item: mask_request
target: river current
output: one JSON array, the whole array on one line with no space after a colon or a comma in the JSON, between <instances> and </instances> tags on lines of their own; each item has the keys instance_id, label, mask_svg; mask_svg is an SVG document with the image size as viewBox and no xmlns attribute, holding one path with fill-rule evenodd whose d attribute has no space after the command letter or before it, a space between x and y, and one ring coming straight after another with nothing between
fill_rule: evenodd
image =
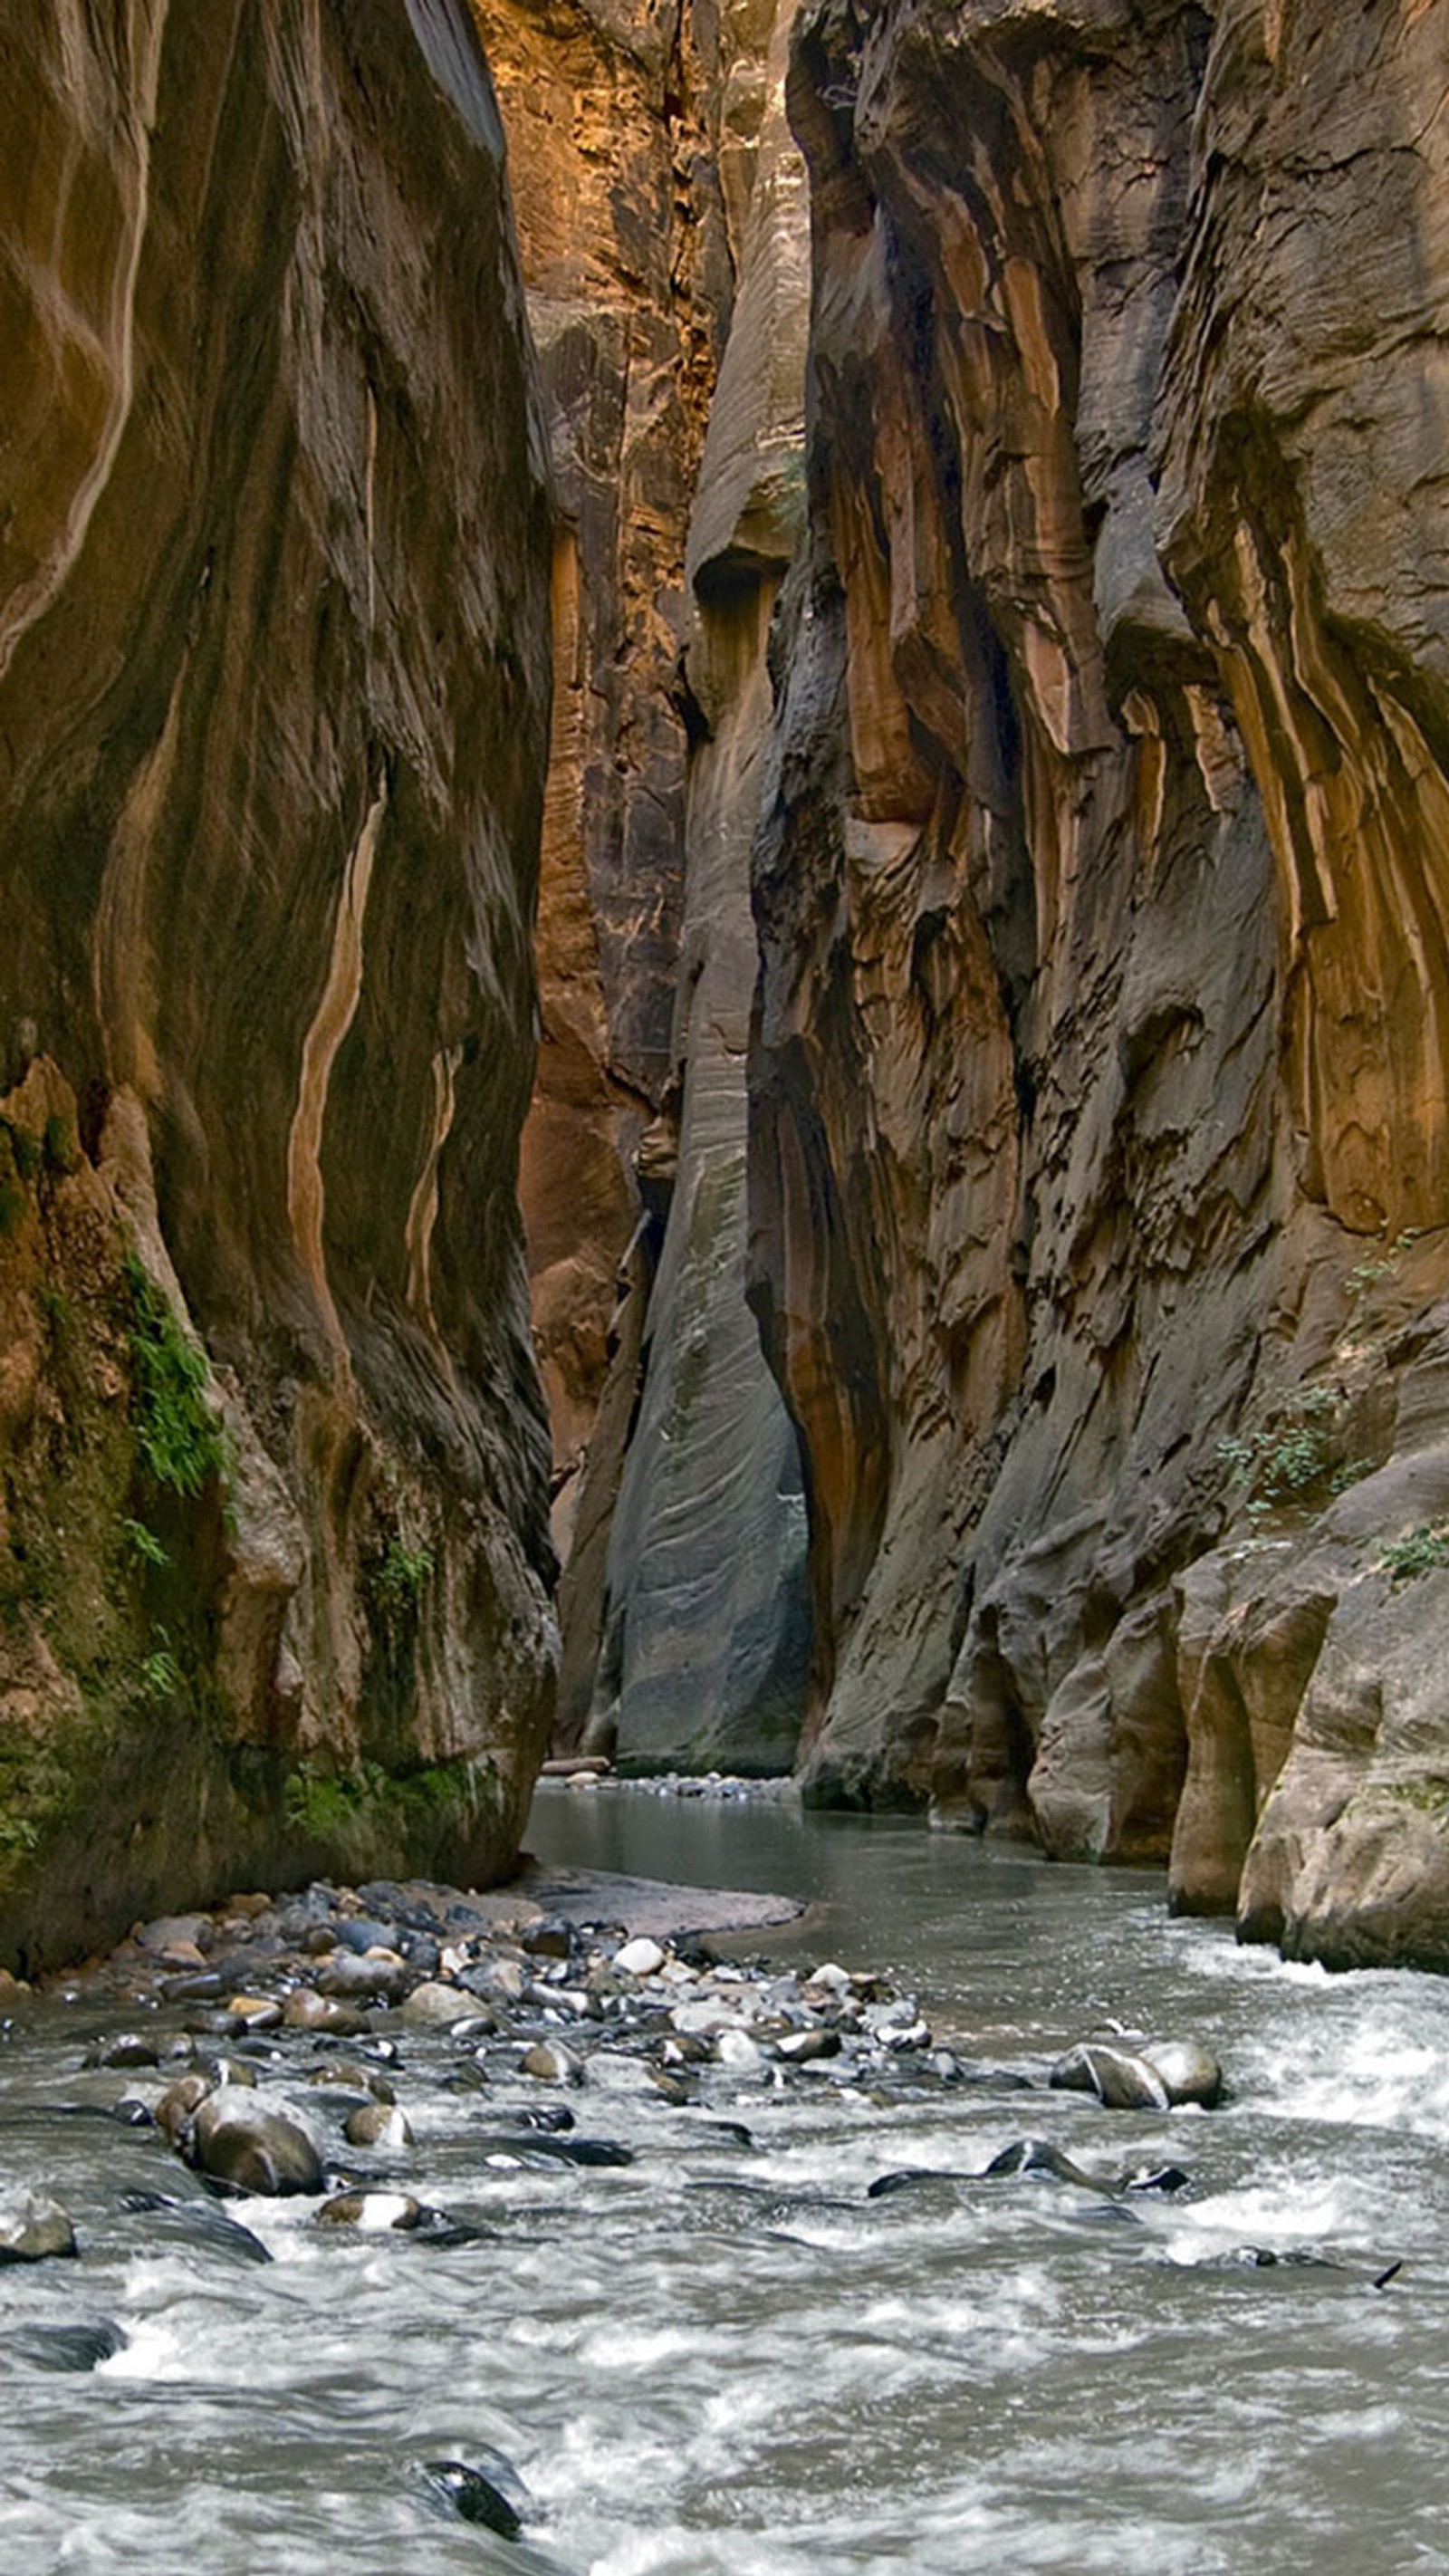
<instances>
[{"instance_id":1,"label":"river current","mask_svg":"<svg viewBox=\"0 0 1449 2576\"><path fill-rule=\"evenodd\" d=\"M1382 2576L1449 2565L1449 1982L1375 1972L1336 1978L1236 1946L1227 1928L1170 1922L1156 1877L1070 1869L885 1821L547 1785L529 1836L540 1859L807 1898L801 1926L740 1936L740 1953L887 1972L976 2080L919 2094L716 2069L693 2106L589 2085L572 2097L580 2126L635 2150L620 2169L494 2170L478 2155L478 2098L445 2087L446 2036L407 2033L396 2082L416 2134L405 2185L491 2231L457 2247L318 2229L307 2202L243 2204L270 2264L158 2230L125 2196L179 2184L163 2142L110 2119L123 2079L80 2069L95 2012L56 2002L14 2028L0 2060L0 2180L51 2190L74 2217L82 2257L0 2273L0 2567L6 2576L144 2568L154 2576L487 2576L960 2576L1050 2570L1140 2576ZM1081 2096L1017 2088L1086 2031L1110 2026L1204 2039L1222 2059L1231 2095L1216 2111L1110 2113ZM1186 2192L1124 2204L1030 2177L929 2184L870 2201L870 2182L907 2165L974 2175L1020 2137L1044 2137L1094 2171L1170 2159L1191 2175ZM475 2457L486 2444L515 2463L539 2509L521 2542L450 2520L421 2472L430 2459ZM127 2340L86 2373L35 2368L17 2334L32 2325L108 2320Z\"/></svg>"}]
</instances>

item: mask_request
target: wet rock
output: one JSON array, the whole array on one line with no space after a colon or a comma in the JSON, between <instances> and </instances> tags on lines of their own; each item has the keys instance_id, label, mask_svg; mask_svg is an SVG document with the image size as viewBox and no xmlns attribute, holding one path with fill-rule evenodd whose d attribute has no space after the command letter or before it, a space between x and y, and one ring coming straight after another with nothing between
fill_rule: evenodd
<instances>
[{"instance_id":1,"label":"wet rock","mask_svg":"<svg viewBox=\"0 0 1449 2576\"><path fill-rule=\"evenodd\" d=\"M0 2199L0 2265L27 2264L54 2258L73 2258L79 2250L71 2220L57 2201L39 2192Z\"/></svg>"},{"instance_id":2,"label":"wet rock","mask_svg":"<svg viewBox=\"0 0 1449 2576\"><path fill-rule=\"evenodd\" d=\"M588 2081L591 2089L615 2095L645 2097L656 2091L658 2071L644 2059L607 2049L595 2050L588 2063Z\"/></svg>"},{"instance_id":3,"label":"wet rock","mask_svg":"<svg viewBox=\"0 0 1449 2576\"><path fill-rule=\"evenodd\" d=\"M176 2144L190 2119L213 2088L211 2080L203 2074L192 2072L181 2076L167 2088L153 2107L153 2117L156 2125L172 2144Z\"/></svg>"},{"instance_id":4,"label":"wet rock","mask_svg":"<svg viewBox=\"0 0 1449 2576\"><path fill-rule=\"evenodd\" d=\"M777 2055L788 2062L803 2064L839 2056L842 2044L839 2031L830 2027L791 2033L776 2043Z\"/></svg>"},{"instance_id":5,"label":"wet rock","mask_svg":"<svg viewBox=\"0 0 1449 2576\"><path fill-rule=\"evenodd\" d=\"M153 2040L141 2035L127 2033L94 2043L86 2052L83 2062L87 2067L119 2069L156 2067L160 2061L159 2045Z\"/></svg>"},{"instance_id":6,"label":"wet rock","mask_svg":"<svg viewBox=\"0 0 1449 2576\"><path fill-rule=\"evenodd\" d=\"M522 2107L510 2114L518 2128L546 2134L561 2134L573 2130L576 2124L574 2113L563 2104L542 2104Z\"/></svg>"},{"instance_id":7,"label":"wet rock","mask_svg":"<svg viewBox=\"0 0 1449 2576\"><path fill-rule=\"evenodd\" d=\"M501 2454L489 2451L486 2469L454 2460L429 2462L425 2473L438 2494L464 2521L489 2529L508 2541L519 2538L530 2502L520 2480Z\"/></svg>"},{"instance_id":8,"label":"wet rock","mask_svg":"<svg viewBox=\"0 0 1449 2576\"><path fill-rule=\"evenodd\" d=\"M240 2090L254 2090L259 2082L255 2068L238 2055L198 2053L199 2063L197 2070L209 2078L213 2088L228 2086Z\"/></svg>"},{"instance_id":9,"label":"wet rock","mask_svg":"<svg viewBox=\"0 0 1449 2576\"><path fill-rule=\"evenodd\" d=\"M281 2026L284 2016L283 2006L274 1999L244 1993L231 1996L227 2004L227 2010L233 2021L244 2029L261 2032Z\"/></svg>"},{"instance_id":10,"label":"wet rock","mask_svg":"<svg viewBox=\"0 0 1449 2576\"><path fill-rule=\"evenodd\" d=\"M765 2069L760 2045L746 2032L739 2029L724 2029L716 2038L716 2055L720 2064L740 2076L759 2076Z\"/></svg>"},{"instance_id":11,"label":"wet rock","mask_svg":"<svg viewBox=\"0 0 1449 2576\"><path fill-rule=\"evenodd\" d=\"M333 2195L317 2211L317 2223L331 2228L350 2229L365 2234L404 2234L414 2243L440 2250L484 2241L490 2232L402 2192L351 2190Z\"/></svg>"},{"instance_id":12,"label":"wet rock","mask_svg":"<svg viewBox=\"0 0 1449 2576\"><path fill-rule=\"evenodd\" d=\"M1223 2089L1222 2069L1215 2055L1200 2043L1191 2041L1153 2042L1141 2053L1163 2083L1171 2105L1194 2104L1211 2109L1221 2100Z\"/></svg>"},{"instance_id":13,"label":"wet rock","mask_svg":"<svg viewBox=\"0 0 1449 2576\"><path fill-rule=\"evenodd\" d=\"M751 2152L755 2151L756 2142L752 2132L745 2124L731 2120L720 2121L712 2120L701 2124L700 2133L713 2142Z\"/></svg>"},{"instance_id":14,"label":"wet rock","mask_svg":"<svg viewBox=\"0 0 1449 2576\"><path fill-rule=\"evenodd\" d=\"M320 1994L345 2000L400 2002L409 1990L410 1978L406 1963L397 1954L358 1955L346 1950L335 1950L318 1972L317 1985Z\"/></svg>"},{"instance_id":15,"label":"wet rock","mask_svg":"<svg viewBox=\"0 0 1449 2576\"><path fill-rule=\"evenodd\" d=\"M453 1967L452 1972L459 1988L467 1994L489 2004L505 2008L520 2001L524 1992L525 1980L521 1966L516 1960L505 1957ZM443 1965L450 1965L450 1953L444 1950Z\"/></svg>"},{"instance_id":16,"label":"wet rock","mask_svg":"<svg viewBox=\"0 0 1449 2576\"><path fill-rule=\"evenodd\" d=\"M254 1923L272 1911L273 1901L269 1894L262 1891L236 1892L227 1899L225 1911L231 1916L239 1916Z\"/></svg>"},{"instance_id":17,"label":"wet rock","mask_svg":"<svg viewBox=\"0 0 1449 2576\"><path fill-rule=\"evenodd\" d=\"M953 2186L975 2179L970 2174L950 2169L910 2167L892 2170L878 2177L867 2187L867 2199L876 2200L895 2197L903 2193L939 2185Z\"/></svg>"},{"instance_id":18,"label":"wet rock","mask_svg":"<svg viewBox=\"0 0 1449 2576\"><path fill-rule=\"evenodd\" d=\"M515 2155L537 2163L544 2162L586 2168L623 2168L635 2163L634 2151L617 2141L574 2135L548 2135L534 2131L515 2136L504 2134L484 2141L489 2155Z\"/></svg>"},{"instance_id":19,"label":"wet rock","mask_svg":"<svg viewBox=\"0 0 1449 2576\"><path fill-rule=\"evenodd\" d=\"M313 2071L305 2079L308 2086L371 2099L391 2105L396 2099L395 2089L390 2079L377 2069L351 2059L340 2059Z\"/></svg>"},{"instance_id":20,"label":"wet rock","mask_svg":"<svg viewBox=\"0 0 1449 2576\"><path fill-rule=\"evenodd\" d=\"M451 2025L451 2035L459 2044L470 2045L501 2033L506 2026L496 2013L470 2011Z\"/></svg>"},{"instance_id":21,"label":"wet rock","mask_svg":"<svg viewBox=\"0 0 1449 2576\"><path fill-rule=\"evenodd\" d=\"M351 2146L393 2149L411 2147L414 2143L414 2135L406 2116L397 2106L374 2102L350 2111L343 2125L343 2136Z\"/></svg>"},{"instance_id":22,"label":"wet rock","mask_svg":"<svg viewBox=\"0 0 1449 2576\"><path fill-rule=\"evenodd\" d=\"M184 1953L189 1960L201 1958L204 1942L210 1938L212 1927L209 1918L202 1914L161 1917L133 1928L132 1938L139 1948L161 1962L168 1953Z\"/></svg>"},{"instance_id":23,"label":"wet rock","mask_svg":"<svg viewBox=\"0 0 1449 2576\"><path fill-rule=\"evenodd\" d=\"M687 2031L676 2031L665 2043L661 2053L664 2064L705 2065L713 2062L713 2052L708 2042L702 2035Z\"/></svg>"},{"instance_id":24,"label":"wet rock","mask_svg":"<svg viewBox=\"0 0 1449 2576\"><path fill-rule=\"evenodd\" d=\"M614 1968L635 1979L655 1976L665 1966L666 1954L657 1942L647 1937L641 1937L630 1941L616 1953L613 1963Z\"/></svg>"},{"instance_id":25,"label":"wet rock","mask_svg":"<svg viewBox=\"0 0 1449 2576\"><path fill-rule=\"evenodd\" d=\"M33 2370L98 2370L101 2362L112 2362L130 2339L108 2318L97 2326L23 2326L12 2334L0 2335L0 2360L22 2362Z\"/></svg>"},{"instance_id":26,"label":"wet rock","mask_svg":"<svg viewBox=\"0 0 1449 2576\"><path fill-rule=\"evenodd\" d=\"M851 1976L837 1962L826 1962L816 1967L805 1981L804 1992L810 1998L827 1997L841 1999L849 1995L852 1989Z\"/></svg>"},{"instance_id":27,"label":"wet rock","mask_svg":"<svg viewBox=\"0 0 1449 2576\"><path fill-rule=\"evenodd\" d=\"M398 2009L398 2019L412 2028L449 2027L462 2022L469 2013L469 1997L456 1986L433 1981L425 1981L415 1987Z\"/></svg>"},{"instance_id":28,"label":"wet rock","mask_svg":"<svg viewBox=\"0 0 1449 2576\"><path fill-rule=\"evenodd\" d=\"M1119 2178L1116 2187L1121 2192L1131 2194L1157 2194L1173 2196L1189 2187L1191 2176L1184 2170L1173 2163L1131 2169Z\"/></svg>"},{"instance_id":29,"label":"wet rock","mask_svg":"<svg viewBox=\"0 0 1449 2576\"><path fill-rule=\"evenodd\" d=\"M1170 2096L1162 2077L1145 2057L1117 2047L1095 2043L1079 2043L1057 2060L1048 2074L1048 2085L1053 2089L1074 2091L1094 2095L1107 2109L1168 2109Z\"/></svg>"},{"instance_id":30,"label":"wet rock","mask_svg":"<svg viewBox=\"0 0 1449 2576\"><path fill-rule=\"evenodd\" d=\"M89 2372L127 2347L128 2337L116 2323L106 2320L91 2324L41 2325L19 2329L0 2338L0 2358L44 2371L82 2373Z\"/></svg>"},{"instance_id":31,"label":"wet rock","mask_svg":"<svg viewBox=\"0 0 1449 2576\"><path fill-rule=\"evenodd\" d=\"M1111 2186L1098 2177L1087 2172L1049 2141L1027 2138L1013 2142L992 2159L985 2170L985 2179L1022 2174L1065 2183L1099 2193L1109 2191Z\"/></svg>"},{"instance_id":32,"label":"wet rock","mask_svg":"<svg viewBox=\"0 0 1449 2576\"><path fill-rule=\"evenodd\" d=\"M181 2201L159 2191L135 2191L122 2194L120 2207L129 2214L146 2215L152 2222L147 2234L166 2237L251 2265L266 2265L273 2259L268 2249L250 2229L208 2200Z\"/></svg>"},{"instance_id":33,"label":"wet rock","mask_svg":"<svg viewBox=\"0 0 1449 2576\"><path fill-rule=\"evenodd\" d=\"M328 2032L339 2037L359 2037L368 2027L365 2016L355 2008L307 1987L298 1987L286 1996L282 2008L282 2023L289 2028Z\"/></svg>"},{"instance_id":34,"label":"wet rock","mask_svg":"<svg viewBox=\"0 0 1449 2576\"><path fill-rule=\"evenodd\" d=\"M578 1936L573 1926L560 1918L546 1918L526 1927L521 1936L521 1947L530 1957L565 1960L572 1956L578 1945Z\"/></svg>"},{"instance_id":35,"label":"wet rock","mask_svg":"<svg viewBox=\"0 0 1449 2576\"><path fill-rule=\"evenodd\" d=\"M700 1997L687 2000L672 2007L669 2016L670 2025L681 2040L711 2038L734 2024L736 2017L734 2007L726 2004L716 1997Z\"/></svg>"},{"instance_id":36,"label":"wet rock","mask_svg":"<svg viewBox=\"0 0 1449 2576\"><path fill-rule=\"evenodd\" d=\"M314 2142L298 2121L230 2085L210 2094L196 2111L185 2145L189 2162L208 2176L242 2190L268 2196L317 2193L323 2189L323 2170Z\"/></svg>"},{"instance_id":37,"label":"wet rock","mask_svg":"<svg viewBox=\"0 0 1449 2576\"><path fill-rule=\"evenodd\" d=\"M488 2090L490 2081L487 2070L476 2058L463 2061L448 2070L441 2079L445 2091L457 2093L480 2093Z\"/></svg>"},{"instance_id":38,"label":"wet rock","mask_svg":"<svg viewBox=\"0 0 1449 2576\"><path fill-rule=\"evenodd\" d=\"M354 2228L363 2233L397 2232L412 2233L424 2226L429 2214L425 2205L408 2193L355 2191L336 2195L324 2202L316 2213L318 2225Z\"/></svg>"},{"instance_id":39,"label":"wet rock","mask_svg":"<svg viewBox=\"0 0 1449 2576\"><path fill-rule=\"evenodd\" d=\"M123 2125L133 2128L147 2128L155 2125L152 2106L137 2094L130 2093L123 2096L112 2108L110 2116Z\"/></svg>"},{"instance_id":40,"label":"wet rock","mask_svg":"<svg viewBox=\"0 0 1449 2576\"><path fill-rule=\"evenodd\" d=\"M1338 2271L1346 2268L1333 2260L1310 2249L1294 2248L1283 2251L1252 2245L1242 2245L1209 2257L1206 2268L1216 2269L1293 2270L1309 2269Z\"/></svg>"},{"instance_id":41,"label":"wet rock","mask_svg":"<svg viewBox=\"0 0 1449 2576\"><path fill-rule=\"evenodd\" d=\"M365 1916L341 1918L335 1926L336 1945L360 1956L376 1949L397 1955L397 1926L385 1924Z\"/></svg>"},{"instance_id":42,"label":"wet rock","mask_svg":"<svg viewBox=\"0 0 1449 2576\"><path fill-rule=\"evenodd\" d=\"M583 2065L573 2054L556 2041L543 2041L532 2044L521 2059L521 2072L538 2081L577 2084L583 2080Z\"/></svg>"}]
</instances>

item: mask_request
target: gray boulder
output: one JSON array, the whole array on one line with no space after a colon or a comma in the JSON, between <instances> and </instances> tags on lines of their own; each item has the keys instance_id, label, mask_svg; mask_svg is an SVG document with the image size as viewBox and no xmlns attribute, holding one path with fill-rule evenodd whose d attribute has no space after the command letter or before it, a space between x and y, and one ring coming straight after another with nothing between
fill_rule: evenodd
<instances>
[{"instance_id":1,"label":"gray boulder","mask_svg":"<svg viewBox=\"0 0 1449 2576\"><path fill-rule=\"evenodd\" d=\"M202 2173L246 2191L269 2196L318 2193L323 2189L323 2171L318 2151L308 2131L286 2112L269 2106L261 2095L226 2086L209 2095L197 2108L185 2143L188 2160Z\"/></svg>"}]
</instances>

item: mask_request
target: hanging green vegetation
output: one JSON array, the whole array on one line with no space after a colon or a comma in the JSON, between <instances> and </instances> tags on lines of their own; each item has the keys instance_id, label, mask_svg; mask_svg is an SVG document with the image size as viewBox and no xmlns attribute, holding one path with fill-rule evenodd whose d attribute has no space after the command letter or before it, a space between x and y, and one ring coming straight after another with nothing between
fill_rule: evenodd
<instances>
[{"instance_id":1,"label":"hanging green vegetation","mask_svg":"<svg viewBox=\"0 0 1449 2576\"><path fill-rule=\"evenodd\" d=\"M231 1469L230 1443L207 1395L207 1366L201 1350L188 1338L170 1304L133 1253L127 1256L125 1271L134 1311L129 1337L136 1382L135 1420L138 1447L144 1467L157 1486L187 1497L197 1497L210 1482L226 1483Z\"/></svg>"}]
</instances>

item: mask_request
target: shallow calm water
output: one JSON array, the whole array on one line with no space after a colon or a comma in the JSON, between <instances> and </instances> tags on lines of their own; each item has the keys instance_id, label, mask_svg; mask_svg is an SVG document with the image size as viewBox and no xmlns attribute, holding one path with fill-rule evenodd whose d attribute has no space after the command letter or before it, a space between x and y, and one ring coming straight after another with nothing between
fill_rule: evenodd
<instances>
[{"instance_id":1,"label":"shallow calm water","mask_svg":"<svg viewBox=\"0 0 1449 2576\"><path fill-rule=\"evenodd\" d=\"M3 2051L0 2176L52 2189L76 2218L82 2260L0 2274L0 2565L6 2573L147 2567L156 2576L443 2576L467 2569L635 2576L963 2576L966 2571L1324 2571L1362 2576L1449 2566L1449 1985L1404 1974L1328 1978L1164 1917L1158 1880L1056 1868L890 1823L548 1788L530 1838L541 1859L803 1894L816 1909L800 1931L742 1938L740 1949L882 1969L916 1992L939 2037L989 2080L911 2094L909 2067L874 2099L821 2073L780 2088L713 2069L691 2109L602 2080L571 2097L581 2128L636 2149L623 2170L495 2171L480 2144L505 2104L540 2090L497 2075L486 2100L442 2086L459 2052L446 2036L402 2034L398 2090L418 2135L406 2187L496 2232L454 2249L316 2229L309 2203L248 2203L239 2211L276 2258L264 2268L121 2208L138 2187L203 2197L158 2139L105 2118L127 2079L78 2069L95 2014L56 2007ZM1229 2072L1233 2099L1215 2113L1109 2114L1082 2098L1009 2088L1104 2021L1209 2040ZM1098 2197L1027 2177L946 2183L868 2202L870 2181L906 2164L974 2174L1023 2134L1045 2137L1101 2173L1168 2158L1190 2170L1191 2193L1113 2218ZM488 2442L515 2460L542 2510L523 2545L447 2520L429 2499L421 2464ZM40 2372L4 2341L19 2325L114 2320L128 2345L91 2374ZM1220 2259L1246 2247L1328 2259L1249 2269ZM708 2125L724 2115L748 2123L754 2147L731 2146Z\"/></svg>"}]
</instances>

